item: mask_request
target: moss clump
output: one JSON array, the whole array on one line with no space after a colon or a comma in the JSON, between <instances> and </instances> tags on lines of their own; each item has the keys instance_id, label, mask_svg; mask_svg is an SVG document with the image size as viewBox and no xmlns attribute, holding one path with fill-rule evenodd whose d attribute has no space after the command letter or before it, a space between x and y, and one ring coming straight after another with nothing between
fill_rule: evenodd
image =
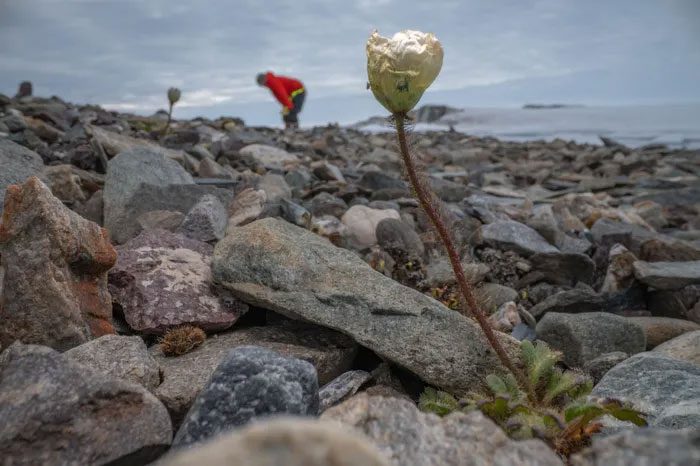
<instances>
[{"instance_id":1,"label":"moss clump","mask_svg":"<svg viewBox=\"0 0 700 466\"><path fill-rule=\"evenodd\" d=\"M185 325L168 330L160 340L159 344L162 351L166 356L179 356L188 353L203 343L206 338L205 332L200 328L190 325Z\"/></svg>"}]
</instances>

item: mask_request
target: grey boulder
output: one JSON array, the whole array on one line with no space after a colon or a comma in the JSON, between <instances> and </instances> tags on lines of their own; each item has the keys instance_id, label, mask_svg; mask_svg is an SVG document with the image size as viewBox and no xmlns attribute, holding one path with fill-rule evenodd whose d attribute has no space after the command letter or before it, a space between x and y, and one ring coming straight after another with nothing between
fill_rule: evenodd
<instances>
[{"instance_id":1,"label":"grey boulder","mask_svg":"<svg viewBox=\"0 0 700 466\"><path fill-rule=\"evenodd\" d=\"M95 372L47 347L15 343L0 354L0 426L0 456L3 464L20 465L54 464L69 465L104 464L119 460L127 464L141 465L153 460L165 450L171 441L172 429L167 410L154 396L141 386Z\"/></svg>"},{"instance_id":2,"label":"grey boulder","mask_svg":"<svg viewBox=\"0 0 700 466\"><path fill-rule=\"evenodd\" d=\"M239 228L230 229L226 237L216 245L212 267L215 280L245 302L280 313L288 317L306 320L344 333L381 356L411 371L427 382L456 393L466 393L482 382L484 374L503 370L476 323L419 292L401 285L376 271L350 251L338 248L322 237L278 219L267 218ZM509 354L517 355L518 342L505 334L496 334Z\"/></svg>"},{"instance_id":3,"label":"grey boulder","mask_svg":"<svg viewBox=\"0 0 700 466\"><path fill-rule=\"evenodd\" d=\"M243 346L230 351L218 366L209 380L207 385L198 396L173 440L173 447L183 447L205 440L232 428L241 426L256 418L280 414L317 416L319 407L318 386L316 371L310 363L298 359L285 357L267 349L253 346Z\"/></svg>"},{"instance_id":4,"label":"grey boulder","mask_svg":"<svg viewBox=\"0 0 700 466\"><path fill-rule=\"evenodd\" d=\"M564 355L564 362L570 367L583 367L586 363L603 354L615 351L621 351L631 355L644 351L646 347L646 341L643 329L623 317L607 313L583 313L577 314L555 313L547 313L538 323L536 327L537 338L543 340L555 349L562 351Z\"/></svg>"},{"instance_id":5,"label":"grey boulder","mask_svg":"<svg viewBox=\"0 0 700 466\"><path fill-rule=\"evenodd\" d=\"M5 189L11 184L23 184L27 178L40 174L44 168L43 160L37 153L5 138L0 138L0 179L0 214L2 214L3 208L3 200L5 196Z\"/></svg>"}]
</instances>

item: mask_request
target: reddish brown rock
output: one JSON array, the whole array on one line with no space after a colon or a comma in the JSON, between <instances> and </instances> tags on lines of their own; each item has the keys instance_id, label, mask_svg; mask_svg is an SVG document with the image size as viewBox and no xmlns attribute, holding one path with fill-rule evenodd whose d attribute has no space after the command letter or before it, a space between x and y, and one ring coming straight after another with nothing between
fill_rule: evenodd
<instances>
[{"instance_id":1,"label":"reddish brown rock","mask_svg":"<svg viewBox=\"0 0 700 466\"><path fill-rule=\"evenodd\" d=\"M130 327L140 333L161 334L171 328L190 323L207 331L218 331L230 327L247 310L247 306L234 299L226 290L215 290L212 283L210 266L213 247L206 243L164 230L156 229L145 231L125 244L117 247L118 259L116 266L109 274L110 289L115 301L122 309L126 320Z\"/></svg>"},{"instance_id":2,"label":"reddish brown rock","mask_svg":"<svg viewBox=\"0 0 700 466\"><path fill-rule=\"evenodd\" d=\"M0 346L5 347L16 340L28 343L45 345L63 351L102 335L114 333L111 321L111 298L107 288L107 270L112 267L116 259L116 253L105 230L65 207L37 177L31 177L22 185L10 185L6 193L0 235L0 250L4 272L3 292L0 304Z\"/></svg>"}]
</instances>

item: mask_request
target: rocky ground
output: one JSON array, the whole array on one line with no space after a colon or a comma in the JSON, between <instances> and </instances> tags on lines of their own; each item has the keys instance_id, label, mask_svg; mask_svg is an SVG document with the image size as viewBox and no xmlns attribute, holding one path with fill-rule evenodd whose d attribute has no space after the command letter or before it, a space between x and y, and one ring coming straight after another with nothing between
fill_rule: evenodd
<instances>
[{"instance_id":1,"label":"rocky ground","mask_svg":"<svg viewBox=\"0 0 700 466\"><path fill-rule=\"evenodd\" d=\"M0 453L3 464L157 464L422 465L563 465L562 461L539 440L513 441L479 412L439 417L419 411L414 401L427 385L459 396L482 386L485 375L502 370L475 323L458 312L453 276L445 255L402 177L393 136L331 126L295 132L248 127L236 118L176 120L167 135L161 134L166 116L140 117L31 96L11 99L0 95L0 197L4 197L0 235ZM652 146L632 150L609 140L599 146L554 142L511 143L452 132L414 133L413 146L444 206L470 279L504 346L514 355L521 339L541 339L562 352L566 366L586 371L595 381L594 395L629 400L648 415L648 429L609 425L589 447L569 460L575 465L695 465L700 456L700 153Z\"/></svg>"}]
</instances>

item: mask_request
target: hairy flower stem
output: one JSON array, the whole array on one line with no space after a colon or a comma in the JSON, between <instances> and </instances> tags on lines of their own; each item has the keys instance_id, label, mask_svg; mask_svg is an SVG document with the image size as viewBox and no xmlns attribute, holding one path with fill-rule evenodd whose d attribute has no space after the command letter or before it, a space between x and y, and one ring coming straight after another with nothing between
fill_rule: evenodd
<instances>
[{"instance_id":1,"label":"hairy flower stem","mask_svg":"<svg viewBox=\"0 0 700 466\"><path fill-rule=\"evenodd\" d=\"M174 104L173 103L169 103L169 105L168 118L165 126L162 131L162 136L165 136L167 133L172 120L172 113Z\"/></svg>"},{"instance_id":2,"label":"hairy flower stem","mask_svg":"<svg viewBox=\"0 0 700 466\"><path fill-rule=\"evenodd\" d=\"M462 295L462 314L470 313L477 321L489 343L496 353L504 367L511 372L526 391L530 394L529 385L521 371L517 370L497 338L485 314L478 306L470 285L466 279L460 258L448 229L432 199L432 195L421 181L420 176L409 150L406 136L405 123L406 115L397 113L393 116L398 137L399 147L409 180L414 189L417 199L433 225L446 249L453 269L458 286Z\"/></svg>"}]
</instances>

